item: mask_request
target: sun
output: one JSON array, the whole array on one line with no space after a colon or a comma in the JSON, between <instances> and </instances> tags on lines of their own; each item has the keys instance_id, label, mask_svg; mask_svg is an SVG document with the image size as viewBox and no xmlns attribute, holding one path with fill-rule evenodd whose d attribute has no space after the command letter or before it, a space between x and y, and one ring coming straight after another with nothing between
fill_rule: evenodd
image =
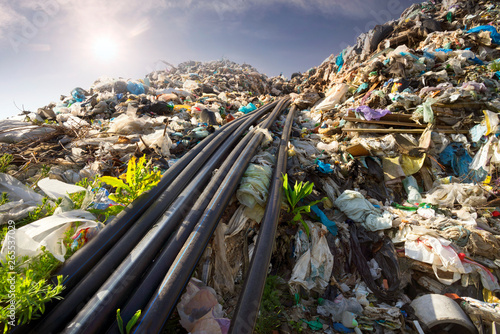
<instances>
[{"instance_id":1,"label":"sun","mask_svg":"<svg viewBox=\"0 0 500 334\"><path fill-rule=\"evenodd\" d=\"M118 46L116 42L111 38L104 36L102 36L95 39L93 43L93 53L96 59L100 61L109 61L115 59L117 55L118 51Z\"/></svg>"}]
</instances>

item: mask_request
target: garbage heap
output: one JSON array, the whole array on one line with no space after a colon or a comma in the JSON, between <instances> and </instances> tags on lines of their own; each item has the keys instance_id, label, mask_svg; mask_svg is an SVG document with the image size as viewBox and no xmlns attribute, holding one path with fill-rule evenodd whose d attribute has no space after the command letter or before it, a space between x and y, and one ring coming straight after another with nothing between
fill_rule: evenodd
<instances>
[{"instance_id":1,"label":"garbage heap","mask_svg":"<svg viewBox=\"0 0 500 334\"><path fill-rule=\"evenodd\" d=\"M500 64L499 3L490 1L442 1L416 4L405 10L399 19L376 27L357 38L357 44L327 58L321 65L291 79L295 86L295 103L301 108L289 152L288 176L293 180L315 181L315 199L328 195L311 216L322 222L309 224L311 239L301 229L293 236L292 269L288 282L295 297L294 320L307 324L309 329L322 329L327 332L374 331L381 332L418 331L420 326L452 333L461 330L486 332L500 315L498 311L499 246L498 169L500 160L498 155Z\"/></svg>"},{"instance_id":2,"label":"garbage heap","mask_svg":"<svg viewBox=\"0 0 500 334\"><path fill-rule=\"evenodd\" d=\"M498 199L500 150L498 143L500 100L500 37L498 30L500 7L496 1L449 1L417 3L406 10L398 20L385 23L358 37L357 44L327 58L321 65L288 80L281 75L269 79L247 64L241 65L225 60L203 63L191 61L148 74L143 80L100 78L88 89L76 88L61 100L14 119L0 121L0 153L14 157L0 181L11 202L2 207L1 223L22 219L39 206L43 197L25 189L28 183L55 200L74 190L46 178L70 184L100 175L123 175L132 156L146 155L159 170L169 169L177 159L218 127L248 113L278 96L290 94L299 110L295 119L288 151L287 177L291 186L300 182L314 182L314 189L294 208L284 199L274 251L256 329L260 334L275 330L286 332L403 332L420 333L424 330L486 332L500 317L498 297L500 268L500 203ZM203 320L216 318L219 332L227 331L233 314L259 232L274 162L273 157L285 119L279 118L265 148L253 158L195 273L203 282L192 280L177 310L183 326L193 333L207 329L189 314L192 299L197 306L209 290L208 312L196 315ZM89 200L94 207L113 204L107 189L99 189ZM93 229L92 218L80 213L73 220L85 218Z\"/></svg>"}]
</instances>

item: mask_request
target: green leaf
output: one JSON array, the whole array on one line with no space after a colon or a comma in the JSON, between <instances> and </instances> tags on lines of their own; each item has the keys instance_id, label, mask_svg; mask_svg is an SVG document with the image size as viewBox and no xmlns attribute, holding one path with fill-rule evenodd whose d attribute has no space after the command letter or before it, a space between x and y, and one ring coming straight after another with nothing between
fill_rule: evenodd
<instances>
[{"instance_id":1,"label":"green leaf","mask_svg":"<svg viewBox=\"0 0 500 334\"><path fill-rule=\"evenodd\" d=\"M117 311L116 315L118 327L121 334L125 334L123 327L123 321L120 314L120 309L117 309Z\"/></svg>"},{"instance_id":2,"label":"green leaf","mask_svg":"<svg viewBox=\"0 0 500 334\"><path fill-rule=\"evenodd\" d=\"M129 188L123 181L115 177L107 176L103 176L99 178L99 180L108 184L109 185L118 189L123 188Z\"/></svg>"},{"instance_id":3,"label":"green leaf","mask_svg":"<svg viewBox=\"0 0 500 334\"><path fill-rule=\"evenodd\" d=\"M306 234L309 239L310 236L310 232L309 228L307 224L304 220L301 219L301 222L304 228Z\"/></svg>"},{"instance_id":4,"label":"green leaf","mask_svg":"<svg viewBox=\"0 0 500 334\"><path fill-rule=\"evenodd\" d=\"M141 315L141 310L138 310L133 316L127 324L126 329L126 333L129 334L134 325L136 324L138 320Z\"/></svg>"}]
</instances>

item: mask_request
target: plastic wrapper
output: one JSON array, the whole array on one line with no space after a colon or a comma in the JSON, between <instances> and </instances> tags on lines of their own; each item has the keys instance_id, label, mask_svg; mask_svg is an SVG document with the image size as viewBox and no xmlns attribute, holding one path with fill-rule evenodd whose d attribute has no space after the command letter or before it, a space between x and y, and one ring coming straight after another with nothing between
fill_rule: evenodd
<instances>
[{"instance_id":1,"label":"plastic wrapper","mask_svg":"<svg viewBox=\"0 0 500 334\"><path fill-rule=\"evenodd\" d=\"M240 203L252 209L257 203L258 205L265 206L268 194L268 190L272 173L272 167L254 164L249 164L240 183L240 186L236 193L236 196Z\"/></svg>"}]
</instances>

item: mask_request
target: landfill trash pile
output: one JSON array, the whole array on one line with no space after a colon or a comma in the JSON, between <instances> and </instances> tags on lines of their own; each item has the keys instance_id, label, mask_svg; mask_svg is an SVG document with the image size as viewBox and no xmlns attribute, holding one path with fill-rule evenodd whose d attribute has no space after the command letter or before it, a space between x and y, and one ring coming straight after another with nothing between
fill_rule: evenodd
<instances>
[{"instance_id":1,"label":"landfill trash pile","mask_svg":"<svg viewBox=\"0 0 500 334\"><path fill-rule=\"evenodd\" d=\"M286 175L274 175L287 126L286 115L276 116L269 128L253 127L244 131L263 138L217 223L207 231L209 240L199 251L193 277L174 311L163 332L178 332L181 324L190 333L237 333L239 317L249 316L250 332L265 333L424 333L493 333L500 318L498 297L500 272L499 129L500 95L500 5L493 1L465 1L445 0L412 5L396 20L378 26L357 38L357 43L306 72L268 78L249 65L223 60L204 63L191 61L148 74L141 80L100 78L88 89L76 88L58 101L16 118L0 121L0 186L2 194L0 220L6 236L10 222L16 222L19 257L53 256L58 267L120 218L119 212L144 192L149 193L167 173L204 142L232 124L236 126L270 104L290 95L294 116L287 150ZM263 262L268 275L262 290L253 292L256 303L254 315L239 315L239 300L247 288L246 276L254 270L253 254L261 254L260 235L267 221L275 177L280 178L283 194L271 257ZM7 236L0 255L8 260ZM125 301L117 302L128 322ZM147 314L136 318L139 328ZM196 213L188 210L185 220ZM192 190L194 195L208 190Z\"/></svg>"}]
</instances>

